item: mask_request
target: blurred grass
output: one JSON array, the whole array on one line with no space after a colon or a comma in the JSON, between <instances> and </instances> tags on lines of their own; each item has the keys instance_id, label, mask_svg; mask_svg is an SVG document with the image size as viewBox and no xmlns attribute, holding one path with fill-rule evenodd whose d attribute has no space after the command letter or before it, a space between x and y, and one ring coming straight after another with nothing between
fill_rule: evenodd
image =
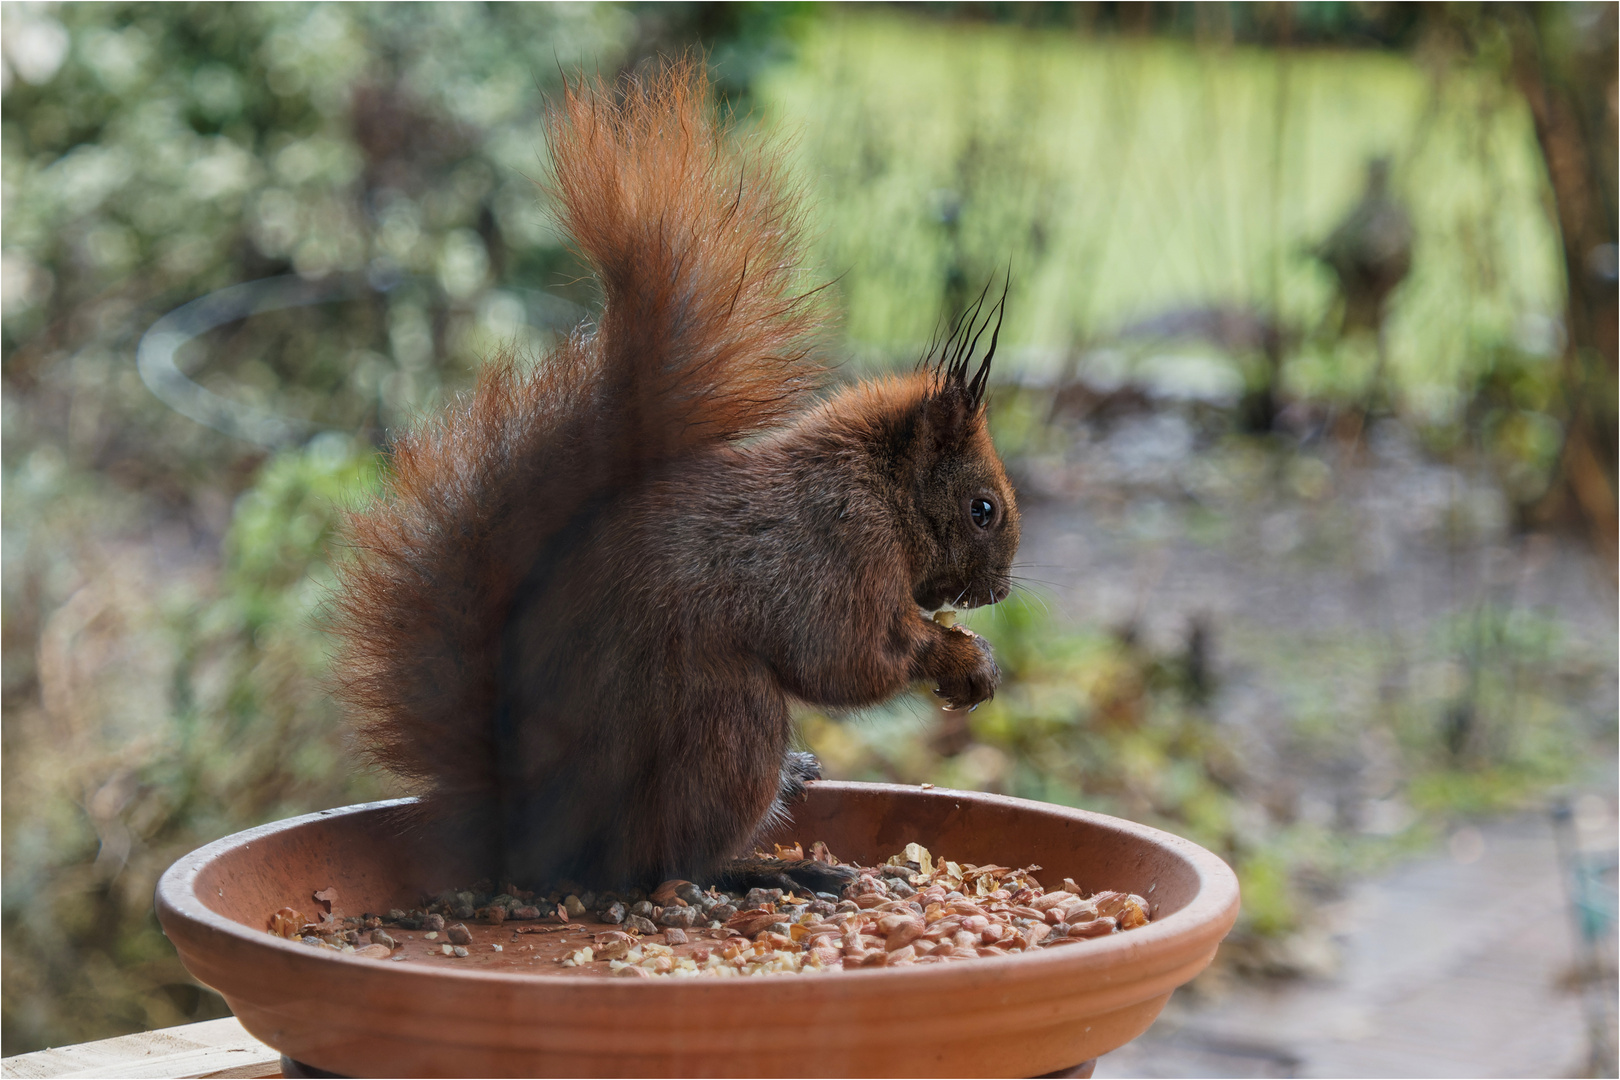
<instances>
[{"instance_id":1,"label":"blurred grass","mask_svg":"<svg viewBox=\"0 0 1620 1080\"><path fill-rule=\"evenodd\" d=\"M767 70L754 88L764 115L794 137L803 174L821 209L821 260L840 280L854 347L886 358L925 342L950 291L976 288L1010 262L1016 283L1007 334L1011 371L1050 378L1073 350L1100 345L1134 319L1194 303L1255 304L1303 331L1317 326L1331 304L1331 276L1304 256L1305 246L1326 236L1359 193L1365 161L1392 154L1397 188L1418 227L1417 255L1388 330L1392 373L1409 409L1454 421L1465 384L1489 358L1481 348L1492 342L1522 343L1550 366L1558 344L1545 339L1562 306L1561 253L1544 205L1544 178L1528 112L1492 71L1364 51L1202 47L1181 40L1087 38L1001 27L962 27L897 16L841 13L808 27L795 63ZM1347 396L1362 390L1374 367L1370 350L1311 343L1289 362L1288 387L1302 397Z\"/></svg>"}]
</instances>

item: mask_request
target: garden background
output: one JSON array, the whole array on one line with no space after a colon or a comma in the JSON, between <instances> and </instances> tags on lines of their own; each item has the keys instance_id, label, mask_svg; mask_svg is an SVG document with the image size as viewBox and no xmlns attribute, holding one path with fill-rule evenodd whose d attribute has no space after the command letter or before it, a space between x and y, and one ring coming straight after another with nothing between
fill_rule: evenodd
<instances>
[{"instance_id":1,"label":"garden background","mask_svg":"<svg viewBox=\"0 0 1620 1080\"><path fill-rule=\"evenodd\" d=\"M546 213L543 109L566 71L617 75L699 46L741 135L783 145L813 205L813 269L834 285L840 321L827 349L842 377L913 363L933 329L1008 265L1013 281L992 419L1026 511L1022 589L970 623L995 643L1007 683L969 718L911 698L855 718L803 713L802 734L833 776L984 788L1122 814L1185 834L1228 858L1243 880L1244 916L1200 994L1240 981L1332 979L1339 960L1330 913L1355 882L1416 858L1466 859L1486 823L1553 811L1572 836L1559 875L1593 883L1565 992L1609 997L1583 1068L1612 1073L1614 783L1616 760L1615 477L1615 7L1611 5L1130 4L730 5L3 4L3 10L3 804L4 1054L221 1015L224 1002L185 975L150 911L155 877L192 846L267 820L389 794L388 780L358 769L326 690L323 621L338 510L374 487L391 435L471 382L482 359L514 339L533 356L592 312L596 297ZM1552 884L1542 908L1561 919L1570 895Z\"/></svg>"}]
</instances>

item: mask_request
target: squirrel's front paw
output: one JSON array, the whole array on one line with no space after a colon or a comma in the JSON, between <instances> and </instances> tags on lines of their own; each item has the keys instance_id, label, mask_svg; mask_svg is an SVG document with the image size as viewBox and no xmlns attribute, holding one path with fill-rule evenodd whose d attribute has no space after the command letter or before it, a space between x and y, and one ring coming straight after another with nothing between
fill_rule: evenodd
<instances>
[{"instance_id":1,"label":"squirrel's front paw","mask_svg":"<svg viewBox=\"0 0 1620 1080\"><path fill-rule=\"evenodd\" d=\"M780 773L778 796L778 803L784 806L797 802L806 795L806 783L822 779L821 764L812 753L789 750L785 756Z\"/></svg>"},{"instance_id":2,"label":"squirrel's front paw","mask_svg":"<svg viewBox=\"0 0 1620 1080\"><path fill-rule=\"evenodd\" d=\"M947 648L938 650L931 673L938 682L933 694L945 699L947 709L971 708L993 697L1001 676L988 642L962 627L953 627L946 631Z\"/></svg>"}]
</instances>

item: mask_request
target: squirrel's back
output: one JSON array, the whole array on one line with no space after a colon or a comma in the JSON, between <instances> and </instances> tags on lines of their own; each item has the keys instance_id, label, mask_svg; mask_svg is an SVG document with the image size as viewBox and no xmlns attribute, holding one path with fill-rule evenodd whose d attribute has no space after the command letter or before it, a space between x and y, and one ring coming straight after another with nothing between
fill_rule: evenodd
<instances>
[{"instance_id":1,"label":"squirrel's back","mask_svg":"<svg viewBox=\"0 0 1620 1080\"><path fill-rule=\"evenodd\" d=\"M665 464L708 445L735 440L771 426L799 407L821 373L806 357L817 314L797 287L799 208L782 190L772 157L757 147L738 150L711 118L702 66L689 62L670 66L651 80L570 85L549 118L553 197L561 224L600 281L603 304L599 320L528 369L506 355L490 362L472 392L395 443L385 494L347 522L353 558L340 567L338 673L363 752L417 788L437 818L481 812L512 778L503 762L503 658L510 619L532 590L534 573L562 559L601 511Z\"/></svg>"}]
</instances>

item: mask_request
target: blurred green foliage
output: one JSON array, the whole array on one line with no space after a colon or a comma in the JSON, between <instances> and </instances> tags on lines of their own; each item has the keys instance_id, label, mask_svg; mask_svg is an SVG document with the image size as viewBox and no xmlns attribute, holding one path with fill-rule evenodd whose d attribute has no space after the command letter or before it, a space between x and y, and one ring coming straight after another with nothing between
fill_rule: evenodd
<instances>
[{"instance_id":1,"label":"blurred green foliage","mask_svg":"<svg viewBox=\"0 0 1620 1080\"><path fill-rule=\"evenodd\" d=\"M216 1016L223 1004L186 977L151 916L156 875L190 847L254 823L380 794L379 779L354 771L326 685L326 644L318 629L337 505L369 485L378 467L371 443L460 384L497 342L543 346L551 331L529 319L526 294L494 286L578 273L538 204L532 179L542 173L542 100L566 68L612 66L630 53L636 21L623 7L531 5L5 5L4 10L4 431L4 1052ZM248 446L179 417L143 387L131 361L138 335L162 312L225 284L289 273L387 284L361 301L269 314L209 334L180 354L189 377L232 401L311 421L331 432L298 449Z\"/></svg>"},{"instance_id":2,"label":"blurred green foliage","mask_svg":"<svg viewBox=\"0 0 1620 1080\"><path fill-rule=\"evenodd\" d=\"M532 338L521 297L492 290L495 281L547 281L574 266L538 204L533 179L543 172L543 96L567 70L609 63L623 53L634 22L618 7L533 5L201 5L179 8L74 4L41 17L22 4L7 9L13 53L56 33L60 67L34 86L16 61L4 103L6 311L3 327L9 377L50 379L44 352L87 348L98 363L168 307L230 283L278 274L367 274L373 281L402 284L379 300L370 320L313 321L211 353L199 381L224 381L242 401L354 430L392 426L436 399L440 382L463 383L482 355L500 340Z\"/></svg>"},{"instance_id":3,"label":"blurred green foliage","mask_svg":"<svg viewBox=\"0 0 1620 1080\"><path fill-rule=\"evenodd\" d=\"M1419 64L1406 57L1362 51L1287 52L1156 39L1097 39L1001 28L965 33L951 25L862 16L819 20L803 40L797 63L771 69L755 89L768 114L795 133L803 171L824 208L823 259L842 279L851 338L867 350L903 351L928 337L945 294L981 283L1011 261L1018 284L1008 338L1019 370L1051 377L1071 350L1104 343L1130 322L1196 301L1259 307L1309 339L1288 370L1289 388L1303 397L1353 396L1374 372L1371 354L1310 337L1332 301L1331 277L1304 255L1357 199L1367 159L1394 154L1397 188L1418 229L1417 256L1389 329L1390 362L1399 392L1418 413L1454 420L1489 343L1526 343L1548 373L1560 346L1551 328L1563 304L1558 236L1544 209L1544 177L1528 111L1491 68L1438 54Z\"/></svg>"},{"instance_id":4,"label":"blurred green foliage","mask_svg":"<svg viewBox=\"0 0 1620 1080\"><path fill-rule=\"evenodd\" d=\"M156 879L169 862L194 846L254 823L379 795L378 779L357 772L343 742L338 711L326 691L326 649L316 629L331 579L328 563L336 516L345 500L363 495L378 477L375 453L331 435L272 458L237 504L217 575L200 566L172 576L142 549L95 552L110 561L51 614L38 649L40 701L8 703L6 714L5 1011L11 1039L76 1041L223 1014L223 1003L191 983L157 926L150 902ZM83 517L82 495L52 485L37 474L6 486L7 521L29 520L32 536L68 533Z\"/></svg>"}]
</instances>

